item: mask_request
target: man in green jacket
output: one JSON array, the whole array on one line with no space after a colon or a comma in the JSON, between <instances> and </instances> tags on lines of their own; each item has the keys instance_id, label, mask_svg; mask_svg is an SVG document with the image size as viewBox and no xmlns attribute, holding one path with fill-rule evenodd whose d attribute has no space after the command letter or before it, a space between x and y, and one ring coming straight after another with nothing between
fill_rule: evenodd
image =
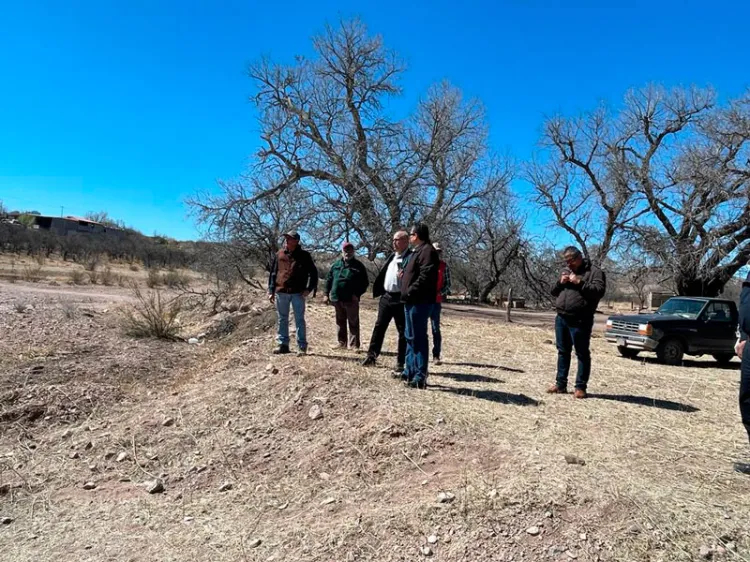
<instances>
[{"instance_id":1,"label":"man in green jacket","mask_svg":"<svg viewBox=\"0 0 750 562\"><path fill-rule=\"evenodd\" d=\"M364 265L354 257L354 246L349 242L345 242L342 247L342 257L333 264L328 274L326 283L324 303L328 304L332 302L335 306L338 344L333 347L338 348L347 348L347 339L350 348L360 350L359 301L361 296L367 289L369 284L368 275ZM348 325L348 339L347 336L347 323Z\"/></svg>"}]
</instances>

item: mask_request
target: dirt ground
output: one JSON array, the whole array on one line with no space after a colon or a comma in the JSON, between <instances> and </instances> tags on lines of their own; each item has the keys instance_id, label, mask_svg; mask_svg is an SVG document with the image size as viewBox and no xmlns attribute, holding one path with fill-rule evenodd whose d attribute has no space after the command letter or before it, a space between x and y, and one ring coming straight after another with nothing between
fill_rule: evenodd
<instances>
[{"instance_id":1,"label":"dirt ground","mask_svg":"<svg viewBox=\"0 0 750 562\"><path fill-rule=\"evenodd\" d=\"M185 338L206 334L198 344L132 339L122 335L121 310L131 305L133 295L121 287L0 283L0 560L60 560L373 561L646 560L750 559L750 477L732 472L732 461L748 459L748 445L737 414L738 362L723 370L709 360L690 361L678 368L624 359L599 336L592 341L594 365L588 401L543 393L554 378L556 352L548 320L508 324L491 314L471 314L448 307L443 320L445 364L431 367L428 391L409 390L390 376L396 339L390 333L378 368L359 367L362 355L328 348L334 341L333 310L313 300L308 307L309 357L272 357L275 313L259 298L249 312L208 316L187 310L181 318ZM368 341L376 313L371 302L362 311L363 340ZM147 491L157 479L164 486L161 494Z\"/></svg>"}]
</instances>

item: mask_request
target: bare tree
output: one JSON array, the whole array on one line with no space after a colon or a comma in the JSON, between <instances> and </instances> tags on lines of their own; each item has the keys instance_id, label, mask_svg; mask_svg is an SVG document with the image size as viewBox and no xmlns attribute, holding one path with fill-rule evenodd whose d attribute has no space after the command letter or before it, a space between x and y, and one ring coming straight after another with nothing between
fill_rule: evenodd
<instances>
[{"instance_id":1,"label":"bare tree","mask_svg":"<svg viewBox=\"0 0 750 562\"><path fill-rule=\"evenodd\" d=\"M503 183L504 170L498 176L489 161L484 113L477 101L464 101L459 91L445 83L431 89L413 116L399 121L392 118L383 108L387 99L400 94L399 80L404 67L378 36L370 36L362 23L355 20L330 28L313 40L316 56L312 61L298 56L295 65L285 66L263 59L250 67L249 74L258 89L254 98L259 110L262 143L256 167L277 180L254 196L256 200L289 191L302 192L319 211L318 227L326 229L331 240L345 238L366 249L370 260L388 249L391 232L418 218L429 223L435 232L448 230L469 208L478 207L483 196Z\"/></svg>"},{"instance_id":2,"label":"bare tree","mask_svg":"<svg viewBox=\"0 0 750 562\"><path fill-rule=\"evenodd\" d=\"M598 253L589 257L602 262L618 244L628 242L634 250L644 251L670 270L679 295L717 295L726 283L750 258L750 177L748 140L750 136L750 99L747 95L722 107L716 107L713 91L700 89L666 91L658 86L627 94L623 111L617 118L601 111L582 121L556 119L548 123L545 139L553 154L547 161L530 167L528 176L537 191L540 202L551 211L557 225L569 233L584 249L596 242Z\"/></svg>"}]
</instances>

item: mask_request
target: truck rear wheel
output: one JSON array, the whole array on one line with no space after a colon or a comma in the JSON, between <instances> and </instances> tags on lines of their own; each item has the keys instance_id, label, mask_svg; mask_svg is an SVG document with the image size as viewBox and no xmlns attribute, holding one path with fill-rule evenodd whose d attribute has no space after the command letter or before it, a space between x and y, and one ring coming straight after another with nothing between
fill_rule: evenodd
<instances>
[{"instance_id":1,"label":"truck rear wheel","mask_svg":"<svg viewBox=\"0 0 750 562\"><path fill-rule=\"evenodd\" d=\"M720 364L725 365L731 362L732 360L735 355L731 353L721 353L717 354L712 355L716 361Z\"/></svg>"},{"instance_id":2,"label":"truck rear wheel","mask_svg":"<svg viewBox=\"0 0 750 562\"><path fill-rule=\"evenodd\" d=\"M624 346L618 346L617 349L621 356L627 358L631 359L635 359L639 354L640 350L626 347Z\"/></svg>"},{"instance_id":3,"label":"truck rear wheel","mask_svg":"<svg viewBox=\"0 0 750 562\"><path fill-rule=\"evenodd\" d=\"M668 365L680 365L683 359L685 350L682 342L677 339L668 339L660 344L657 350L657 356L660 361Z\"/></svg>"}]
</instances>

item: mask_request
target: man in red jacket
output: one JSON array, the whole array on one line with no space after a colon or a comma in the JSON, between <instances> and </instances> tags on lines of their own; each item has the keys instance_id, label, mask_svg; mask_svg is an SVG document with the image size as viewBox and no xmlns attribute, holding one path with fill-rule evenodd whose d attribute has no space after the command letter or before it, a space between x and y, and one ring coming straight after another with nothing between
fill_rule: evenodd
<instances>
[{"instance_id":1,"label":"man in red jacket","mask_svg":"<svg viewBox=\"0 0 750 562\"><path fill-rule=\"evenodd\" d=\"M438 288L436 302L431 308L430 317L433 340L432 356L436 366L442 363L441 357L442 347L442 337L440 327L440 322L442 303L450 293L451 283L450 269L447 264L442 258L442 247L437 242L432 245L439 256L438 281Z\"/></svg>"}]
</instances>

